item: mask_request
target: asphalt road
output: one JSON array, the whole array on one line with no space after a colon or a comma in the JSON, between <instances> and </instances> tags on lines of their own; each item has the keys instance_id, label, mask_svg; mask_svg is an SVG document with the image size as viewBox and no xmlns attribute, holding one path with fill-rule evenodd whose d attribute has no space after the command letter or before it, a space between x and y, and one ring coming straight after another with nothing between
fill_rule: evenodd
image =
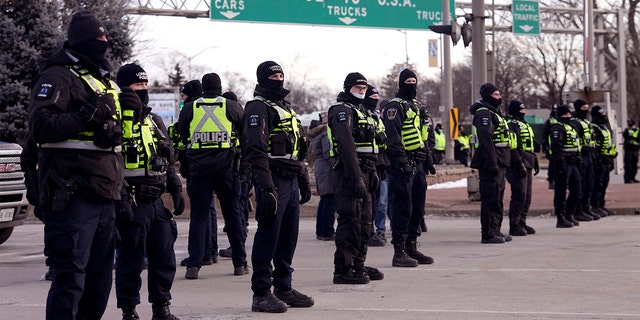
<instances>
[{"instance_id":1,"label":"asphalt road","mask_svg":"<svg viewBox=\"0 0 640 320\"><path fill-rule=\"evenodd\" d=\"M315 240L313 218L302 218L297 252L294 262L294 288L315 297L315 306L307 309L289 309L288 313L275 315L251 312L250 275L234 276L230 259L222 258L216 265L203 267L198 280L184 280L185 268L179 267L173 289L172 311L182 319L313 319L451 319L455 320L494 319L640 319L640 215L609 217L570 229L555 229L555 219L546 216L532 217L528 222L538 230L538 234L517 238L506 244L494 245L480 244L479 221L475 218L461 218L427 217L429 231L420 238L420 250L435 258L435 264L413 268L395 268L391 266L392 246L369 248L368 264L380 268L385 274L385 279L365 285L332 285L332 269L333 243ZM42 253L43 225L35 223L16 228L13 236L0 247L0 319L43 319L49 282L40 280L45 270ZM178 261L186 256L188 221L180 220L176 250ZM115 296L113 291L104 319L120 319L120 311L115 306ZM143 320L151 317L150 304L144 303L137 308ZM227 239L221 231L218 236L221 247L226 247ZM253 221L247 246L250 251L255 225ZM143 283L142 300L147 301L146 287Z\"/></svg>"}]
</instances>

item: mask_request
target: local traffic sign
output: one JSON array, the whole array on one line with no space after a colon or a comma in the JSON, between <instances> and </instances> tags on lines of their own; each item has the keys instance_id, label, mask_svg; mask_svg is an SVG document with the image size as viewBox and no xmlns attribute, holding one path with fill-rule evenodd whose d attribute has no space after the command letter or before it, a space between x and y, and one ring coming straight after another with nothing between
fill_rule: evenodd
<instances>
[{"instance_id":1,"label":"local traffic sign","mask_svg":"<svg viewBox=\"0 0 640 320\"><path fill-rule=\"evenodd\" d=\"M399 29L428 29L428 25L442 24L442 1L438 0L211 0L210 13L210 20L217 20L251 22L268 22L302 24L366 27L373 27ZM451 16L455 17L455 0L451 0Z\"/></svg>"},{"instance_id":2,"label":"local traffic sign","mask_svg":"<svg viewBox=\"0 0 640 320\"><path fill-rule=\"evenodd\" d=\"M539 2L536 0L513 0L512 6L513 24L513 33L519 35L540 35L539 7Z\"/></svg>"}]
</instances>

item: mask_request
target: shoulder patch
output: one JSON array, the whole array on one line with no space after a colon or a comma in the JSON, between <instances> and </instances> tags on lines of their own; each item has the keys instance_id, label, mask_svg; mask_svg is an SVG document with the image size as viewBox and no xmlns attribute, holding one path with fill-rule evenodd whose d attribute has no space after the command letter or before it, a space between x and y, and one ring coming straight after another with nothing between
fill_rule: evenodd
<instances>
[{"instance_id":1,"label":"shoulder patch","mask_svg":"<svg viewBox=\"0 0 640 320\"><path fill-rule=\"evenodd\" d=\"M397 114L397 109L395 108L388 108L386 111L386 118L390 120L396 119L395 118Z\"/></svg>"},{"instance_id":2,"label":"shoulder patch","mask_svg":"<svg viewBox=\"0 0 640 320\"><path fill-rule=\"evenodd\" d=\"M260 116L258 115L250 115L248 118L248 126L251 127L257 127L259 124Z\"/></svg>"},{"instance_id":3,"label":"shoulder patch","mask_svg":"<svg viewBox=\"0 0 640 320\"><path fill-rule=\"evenodd\" d=\"M346 112L342 111L337 114L337 117L338 121L343 122L341 121L345 121L347 120L347 116Z\"/></svg>"},{"instance_id":4,"label":"shoulder patch","mask_svg":"<svg viewBox=\"0 0 640 320\"><path fill-rule=\"evenodd\" d=\"M552 137L555 139L559 138L559 131L555 130L553 131L552 132Z\"/></svg>"},{"instance_id":5,"label":"shoulder patch","mask_svg":"<svg viewBox=\"0 0 640 320\"><path fill-rule=\"evenodd\" d=\"M49 83L42 83L40 89L39 87L38 92L36 96L37 99L48 99L51 95L53 91L54 87L54 85Z\"/></svg>"},{"instance_id":6,"label":"shoulder patch","mask_svg":"<svg viewBox=\"0 0 640 320\"><path fill-rule=\"evenodd\" d=\"M482 125L484 126L488 126L490 121L489 122L489 118L487 117L483 117L481 120Z\"/></svg>"}]
</instances>

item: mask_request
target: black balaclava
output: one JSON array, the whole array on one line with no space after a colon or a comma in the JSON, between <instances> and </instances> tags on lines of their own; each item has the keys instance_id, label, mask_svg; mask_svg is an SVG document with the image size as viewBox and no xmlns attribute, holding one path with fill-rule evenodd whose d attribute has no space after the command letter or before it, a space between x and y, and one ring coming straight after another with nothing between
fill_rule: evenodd
<instances>
[{"instance_id":1,"label":"black balaclava","mask_svg":"<svg viewBox=\"0 0 640 320\"><path fill-rule=\"evenodd\" d=\"M435 130L439 132L439 133L442 132L442 125L441 123L437 123L435 129Z\"/></svg>"},{"instance_id":2,"label":"black balaclava","mask_svg":"<svg viewBox=\"0 0 640 320\"><path fill-rule=\"evenodd\" d=\"M238 98L236 94L230 91L226 91L228 92L224 92L221 96L228 100L236 101L237 103L238 99Z\"/></svg>"},{"instance_id":3,"label":"black balaclava","mask_svg":"<svg viewBox=\"0 0 640 320\"><path fill-rule=\"evenodd\" d=\"M573 102L574 107L576 116L580 119L587 119L587 117L589 112L588 103L585 101L580 99L578 99ZM584 109L582 108L585 107Z\"/></svg>"},{"instance_id":4,"label":"black balaclava","mask_svg":"<svg viewBox=\"0 0 640 320\"><path fill-rule=\"evenodd\" d=\"M220 77L215 73L207 73L202 78L202 85L203 95L210 96L220 96L222 92L222 89Z\"/></svg>"},{"instance_id":5,"label":"black balaclava","mask_svg":"<svg viewBox=\"0 0 640 320\"><path fill-rule=\"evenodd\" d=\"M525 106L522 102L515 100L511 100L508 106L508 110L509 114L515 118L520 120L524 120L524 117L525 113L521 110L525 110Z\"/></svg>"},{"instance_id":6,"label":"black balaclava","mask_svg":"<svg viewBox=\"0 0 640 320\"><path fill-rule=\"evenodd\" d=\"M369 84L367 86L367 90L365 94L365 97L362 102L363 106L372 112L376 110L378 104L379 98L372 98L370 97L374 94L379 94L379 91L373 86Z\"/></svg>"},{"instance_id":7,"label":"black balaclava","mask_svg":"<svg viewBox=\"0 0 640 320\"><path fill-rule=\"evenodd\" d=\"M571 113L570 109L568 105L559 105L557 109L558 120L566 124L569 124L572 116L566 117L563 116L568 113L570 114Z\"/></svg>"},{"instance_id":8,"label":"black balaclava","mask_svg":"<svg viewBox=\"0 0 640 320\"><path fill-rule=\"evenodd\" d=\"M404 69L400 74L399 79L399 88L398 95L403 98L410 100L415 99L417 92L417 75L412 71L408 69ZM405 81L410 78L416 78L416 84L406 84Z\"/></svg>"},{"instance_id":9,"label":"black balaclava","mask_svg":"<svg viewBox=\"0 0 640 320\"><path fill-rule=\"evenodd\" d=\"M605 109L600 106L597 105L592 108L591 112L592 122L598 124L606 124L607 122L606 113L606 109Z\"/></svg>"},{"instance_id":10,"label":"black balaclava","mask_svg":"<svg viewBox=\"0 0 640 320\"><path fill-rule=\"evenodd\" d=\"M185 103L196 100L197 99L202 96L202 85L200 81L201 80L192 80L186 83L185 83L181 90L181 93L185 94L187 97L184 102Z\"/></svg>"},{"instance_id":11,"label":"black balaclava","mask_svg":"<svg viewBox=\"0 0 640 320\"><path fill-rule=\"evenodd\" d=\"M130 63L122 66L119 70L116 76L116 82L119 87L127 87L135 83L143 82L148 83L148 77L146 71L140 66L134 63ZM139 97L143 104L143 105L147 105L149 101L148 89L142 90L134 90Z\"/></svg>"},{"instance_id":12,"label":"black balaclava","mask_svg":"<svg viewBox=\"0 0 640 320\"><path fill-rule=\"evenodd\" d=\"M105 65L105 57L108 46L108 42L97 40L96 38L107 34L106 29L100 20L95 17L89 10L82 10L73 14L67 31L67 35L69 48L80 54L85 56L94 63L99 66Z\"/></svg>"},{"instance_id":13,"label":"black balaclava","mask_svg":"<svg viewBox=\"0 0 640 320\"><path fill-rule=\"evenodd\" d=\"M284 98L286 92L283 86L284 84L284 80L275 80L269 79L270 76L277 73L281 73L284 75L283 69L280 65L273 61L266 61L258 65L256 73L258 82L258 85L270 91L282 99Z\"/></svg>"},{"instance_id":14,"label":"black balaclava","mask_svg":"<svg viewBox=\"0 0 640 320\"><path fill-rule=\"evenodd\" d=\"M344 93L348 96L350 101L356 105L362 104L364 98L366 97L366 93L362 98L356 97L353 93L349 92L354 85L363 85L367 86L367 79L361 74L357 72L352 72L347 75L343 83Z\"/></svg>"},{"instance_id":15,"label":"black balaclava","mask_svg":"<svg viewBox=\"0 0 640 320\"><path fill-rule=\"evenodd\" d=\"M491 96L495 91L499 91L499 90L496 86L491 83L484 83L480 88L480 94L483 101L485 101L495 108L497 109L502 103L502 99L500 98L497 99Z\"/></svg>"}]
</instances>

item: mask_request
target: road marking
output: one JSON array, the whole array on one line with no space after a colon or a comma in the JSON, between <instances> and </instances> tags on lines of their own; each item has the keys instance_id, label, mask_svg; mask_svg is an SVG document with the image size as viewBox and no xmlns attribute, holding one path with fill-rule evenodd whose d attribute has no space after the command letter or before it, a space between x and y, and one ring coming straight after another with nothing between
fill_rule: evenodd
<instances>
[{"instance_id":1,"label":"road marking","mask_svg":"<svg viewBox=\"0 0 640 320\"><path fill-rule=\"evenodd\" d=\"M373 312L377 311L388 312L406 312L429 313L448 313L471 314L493 314L491 315L500 314L525 315L542 315L549 316L553 315L558 316L583 316L587 317L600 316L632 318L640 318L640 315L636 314L618 313L594 313L586 312L582 313L572 312L548 312L526 311L503 311L481 310L451 310L429 309L398 309L388 308L390 309L382 308L378 309L374 308L339 308L336 310L347 311L362 311Z\"/></svg>"}]
</instances>

